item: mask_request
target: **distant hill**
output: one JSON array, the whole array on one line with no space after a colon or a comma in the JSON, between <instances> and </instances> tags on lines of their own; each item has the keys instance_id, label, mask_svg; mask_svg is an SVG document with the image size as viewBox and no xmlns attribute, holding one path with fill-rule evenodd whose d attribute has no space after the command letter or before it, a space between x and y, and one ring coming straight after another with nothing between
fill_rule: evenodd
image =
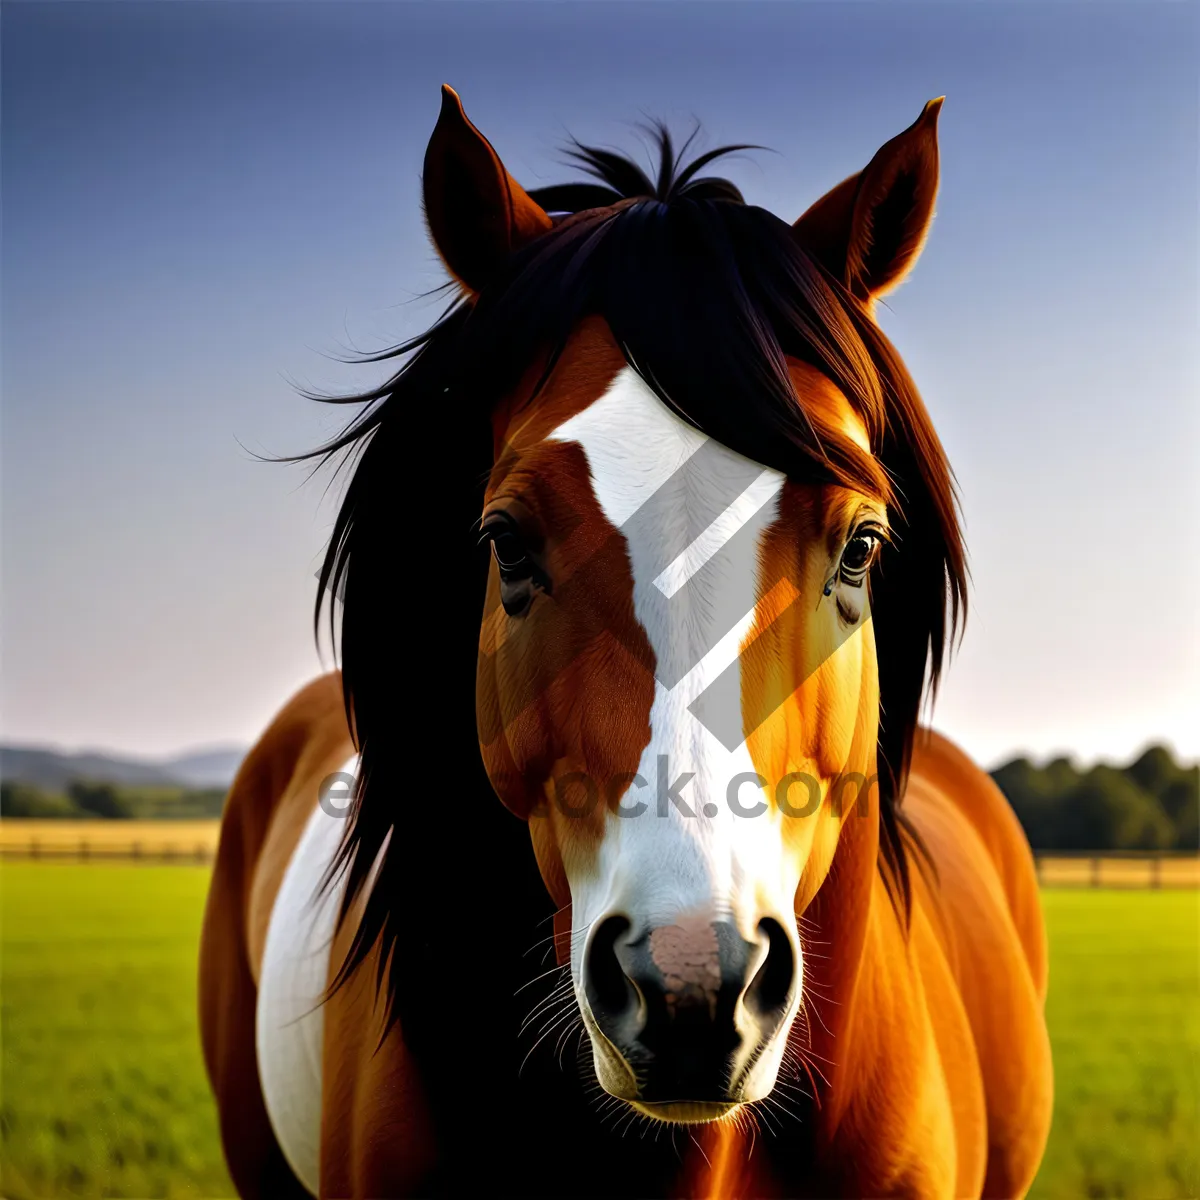
<instances>
[{"instance_id":1,"label":"distant hill","mask_svg":"<svg viewBox=\"0 0 1200 1200\"><path fill-rule=\"evenodd\" d=\"M990 772L1010 801L1035 851L1176 850L1196 852L1200 845L1200 765L1178 762L1166 747L1154 745L1126 766L1100 764L1081 769L1062 757L1041 765L1019 757ZM188 817L219 814L225 794L246 751L236 746L212 747L157 760L129 758L96 752L70 753L38 746L0 746L0 808L7 817L99 816Z\"/></svg>"},{"instance_id":2,"label":"distant hill","mask_svg":"<svg viewBox=\"0 0 1200 1200\"><path fill-rule=\"evenodd\" d=\"M229 787L247 752L245 747L225 746L199 750L164 760L163 767L175 778L191 788Z\"/></svg>"},{"instance_id":3,"label":"distant hill","mask_svg":"<svg viewBox=\"0 0 1200 1200\"><path fill-rule=\"evenodd\" d=\"M208 748L158 760L128 758L94 752L68 753L49 747L2 745L0 749L0 780L27 784L57 792L64 791L72 781L83 780L129 786L154 786L196 788L228 788L246 752L244 748L228 746Z\"/></svg>"}]
</instances>

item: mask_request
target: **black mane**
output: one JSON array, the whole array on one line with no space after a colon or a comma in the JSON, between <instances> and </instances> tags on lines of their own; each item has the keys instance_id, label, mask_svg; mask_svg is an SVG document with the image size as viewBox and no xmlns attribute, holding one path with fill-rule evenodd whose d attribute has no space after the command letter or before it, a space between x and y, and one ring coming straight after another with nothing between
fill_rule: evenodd
<instances>
[{"instance_id":1,"label":"black mane","mask_svg":"<svg viewBox=\"0 0 1200 1200\"><path fill-rule=\"evenodd\" d=\"M389 1009L433 1078L434 1106L462 1104L470 1055L446 1046L446 1028L471 1041L471 1029L513 1009L512 982L533 965L521 956L552 909L534 865L527 832L492 795L479 758L474 709L475 661L487 566L472 536L492 458L490 411L540 361L544 386L571 331L587 315L603 316L630 364L676 413L722 444L798 480L844 484L887 501L895 538L872 575L872 609L880 672L880 869L902 914L911 902L906 826L900 807L922 697L938 682L945 646L965 607L965 570L952 477L928 415L900 359L859 302L802 249L788 223L746 202L732 182L698 174L718 157L747 147L722 147L683 165L665 128L656 128L659 172L653 181L630 158L575 142L568 154L592 179L533 191L531 197L556 217L554 228L519 251L477 297L458 300L425 334L368 361L400 360L399 370L379 388L337 401L365 406L339 437L306 458L357 457L321 573L317 621L328 590L344 596L340 643L348 717L362 756L361 782L339 864L349 869L344 913L395 827L341 980L383 939ZM788 355L814 365L840 388L864 419L873 456L801 408L787 374Z\"/></svg>"},{"instance_id":2,"label":"black mane","mask_svg":"<svg viewBox=\"0 0 1200 1200\"><path fill-rule=\"evenodd\" d=\"M744 199L739 189L728 180L717 177L699 177L698 172L715 160L741 151L762 148L747 144L729 145L712 150L683 165L683 159L698 130L690 136L676 155L670 130L662 123L653 123L649 131L657 146L659 163L657 177L653 180L630 158L612 151L573 142L565 156L599 183L576 182L539 189L528 193L547 213L577 213L590 209L607 207L624 200L645 199L668 203L685 197L695 201L727 200L742 204Z\"/></svg>"}]
</instances>

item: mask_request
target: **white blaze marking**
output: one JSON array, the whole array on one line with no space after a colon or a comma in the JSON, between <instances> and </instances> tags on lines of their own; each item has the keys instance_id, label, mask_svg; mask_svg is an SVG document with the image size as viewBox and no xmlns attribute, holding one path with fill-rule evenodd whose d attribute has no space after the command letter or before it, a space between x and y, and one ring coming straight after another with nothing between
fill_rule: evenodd
<instances>
[{"instance_id":1,"label":"white blaze marking","mask_svg":"<svg viewBox=\"0 0 1200 1200\"><path fill-rule=\"evenodd\" d=\"M764 505L777 497L781 483L779 473L765 468L760 475L654 580L654 584L669 600L724 547L727 543Z\"/></svg>"},{"instance_id":2,"label":"white blaze marking","mask_svg":"<svg viewBox=\"0 0 1200 1200\"><path fill-rule=\"evenodd\" d=\"M644 800L648 809L639 817L610 815L594 871L570 878L574 928L581 931L610 911L626 912L643 929L671 923L681 914L700 910L735 920L746 938L753 938L764 894L784 915L791 911L796 869L785 861L777 811L751 819L735 816L727 802L727 788L737 775L754 775L755 769L745 743L730 752L689 711L689 705L733 662L753 622L757 597L757 571L710 570L697 576L731 538L751 525L763 530L776 520L784 477L712 442L701 465L679 470L708 439L670 411L632 369L625 368L602 397L554 431L553 440L578 442L587 457L596 498L608 521L625 532L632 566L635 611L659 662L695 662L672 688L656 682L650 717L651 737L637 768L646 785L629 789L622 803L627 809ZM695 816L686 816L670 803L660 816L658 799L659 760L665 757L668 785L688 772L694 777L677 792ZM690 515L708 511L713 495L730 494L731 482L739 495L698 536L686 541ZM653 496L661 520L629 522ZM573 972L579 982L584 938L573 938ZM740 803L751 808L758 798L748 783L739 792ZM745 614L730 628L717 628L732 613ZM683 542L687 549L672 557L666 548Z\"/></svg>"}]
</instances>

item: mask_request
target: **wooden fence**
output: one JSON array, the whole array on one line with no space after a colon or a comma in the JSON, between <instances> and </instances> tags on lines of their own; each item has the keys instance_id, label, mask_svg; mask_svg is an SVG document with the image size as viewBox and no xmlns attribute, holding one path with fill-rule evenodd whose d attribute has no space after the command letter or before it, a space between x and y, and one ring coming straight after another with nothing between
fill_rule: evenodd
<instances>
[{"instance_id":1,"label":"wooden fence","mask_svg":"<svg viewBox=\"0 0 1200 1200\"><path fill-rule=\"evenodd\" d=\"M1165 852L1117 852L1100 855L1086 852L1037 855L1035 859L1040 883L1044 887L1136 888L1200 888L1200 857L1193 853Z\"/></svg>"},{"instance_id":2,"label":"wooden fence","mask_svg":"<svg viewBox=\"0 0 1200 1200\"><path fill-rule=\"evenodd\" d=\"M119 820L11 820L0 820L0 858L38 861L117 861L155 863L210 863L215 855L219 829L218 820L153 821Z\"/></svg>"},{"instance_id":3,"label":"wooden fence","mask_svg":"<svg viewBox=\"0 0 1200 1200\"><path fill-rule=\"evenodd\" d=\"M0 858L33 861L116 861L154 863L210 863L215 855L220 822L213 820L189 821L106 821L10 820L0 820ZM1087 853L1037 855L1036 860L1039 881L1046 887L1137 888L1200 888L1200 855L1174 852L1129 852L1098 855Z\"/></svg>"},{"instance_id":4,"label":"wooden fence","mask_svg":"<svg viewBox=\"0 0 1200 1200\"><path fill-rule=\"evenodd\" d=\"M43 845L35 839L26 844L6 842L0 847L0 858L33 861L67 861L83 863L106 860L168 864L177 863L207 864L213 862L214 849L198 842L192 847L165 844L148 846L136 840L126 845L109 844L93 845L84 839L74 846L61 844Z\"/></svg>"}]
</instances>

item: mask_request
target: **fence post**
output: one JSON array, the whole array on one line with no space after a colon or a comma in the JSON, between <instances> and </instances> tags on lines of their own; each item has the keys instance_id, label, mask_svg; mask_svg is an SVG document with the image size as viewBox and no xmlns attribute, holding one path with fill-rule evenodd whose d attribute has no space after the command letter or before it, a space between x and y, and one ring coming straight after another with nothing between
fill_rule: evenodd
<instances>
[{"instance_id":1,"label":"fence post","mask_svg":"<svg viewBox=\"0 0 1200 1200\"><path fill-rule=\"evenodd\" d=\"M81 839L79 850L81 861L87 862L89 857L89 842L85 839Z\"/></svg>"},{"instance_id":2,"label":"fence post","mask_svg":"<svg viewBox=\"0 0 1200 1200\"><path fill-rule=\"evenodd\" d=\"M1090 886L1094 888L1100 887L1102 859L1094 856L1091 860L1091 871Z\"/></svg>"},{"instance_id":3,"label":"fence post","mask_svg":"<svg viewBox=\"0 0 1200 1200\"><path fill-rule=\"evenodd\" d=\"M1151 888L1156 889L1161 888L1161 873L1162 855L1156 852L1151 861Z\"/></svg>"}]
</instances>

